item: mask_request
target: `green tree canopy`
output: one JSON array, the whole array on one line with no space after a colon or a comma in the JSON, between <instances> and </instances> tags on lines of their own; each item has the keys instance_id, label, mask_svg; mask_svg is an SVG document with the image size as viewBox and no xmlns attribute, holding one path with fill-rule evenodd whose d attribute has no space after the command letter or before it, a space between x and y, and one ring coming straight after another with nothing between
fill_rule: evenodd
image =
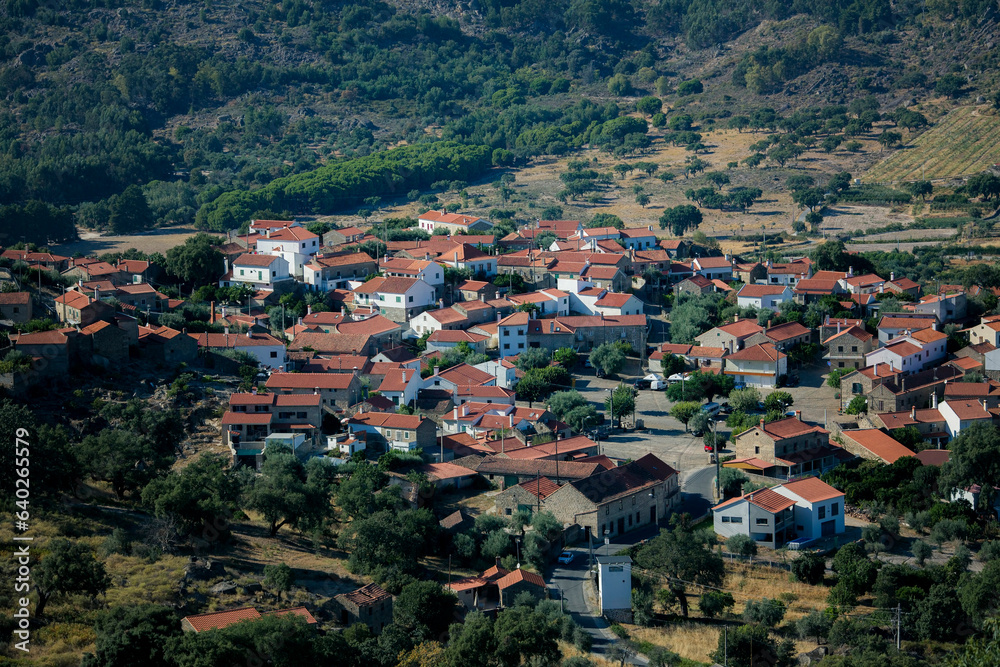
<instances>
[{"instance_id":1,"label":"green tree canopy","mask_svg":"<svg viewBox=\"0 0 1000 667\"><path fill-rule=\"evenodd\" d=\"M322 475L320 468L313 468L313 474L309 474L306 468L287 447L269 445L260 474L244 495L244 503L247 508L260 513L269 526L269 532L272 537L285 525L298 527L317 522L329 511L330 491L327 478Z\"/></svg>"},{"instance_id":2,"label":"green tree canopy","mask_svg":"<svg viewBox=\"0 0 1000 667\"><path fill-rule=\"evenodd\" d=\"M172 247L167 252L165 260L165 271L186 284L200 285L216 282L224 271L224 259L221 253L213 247L221 242L218 238L203 234L198 234L185 240L184 244Z\"/></svg>"},{"instance_id":3,"label":"green tree canopy","mask_svg":"<svg viewBox=\"0 0 1000 667\"><path fill-rule=\"evenodd\" d=\"M611 375L620 371L624 364L626 359L625 354L619 346L612 343L603 343L592 350L589 356L589 360L594 367L600 369L607 375Z\"/></svg>"},{"instance_id":4,"label":"green tree canopy","mask_svg":"<svg viewBox=\"0 0 1000 667\"><path fill-rule=\"evenodd\" d=\"M47 543L42 560L32 571L37 599L35 617L42 617L47 603L53 596L61 594L84 594L94 597L104 592L111 583L103 564L95 558L93 553L85 544L73 542L64 538L54 538Z\"/></svg>"},{"instance_id":5,"label":"green tree canopy","mask_svg":"<svg viewBox=\"0 0 1000 667\"><path fill-rule=\"evenodd\" d=\"M166 659L165 648L168 640L181 634L179 619L173 609L154 605L139 605L135 606L116 606L99 616L94 627L96 634L95 653L85 655L80 667L123 667L127 665L144 665L148 667L173 667L173 663Z\"/></svg>"},{"instance_id":6,"label":"green tree canopy","mask_svg":"<svg viewBox=\"0 0 1000 667\"><path fill-rule=\"evenodd\" d=\"M705 540L703 533L694 533L676 515L672 519L672 527L668 530L661 530L660 534L636 553L636 563L643 568L669 578L668 587L680 603L683 616L688 617L688 607L686 582L715 587L721 586L725 575L725 568L721 557L714 553Z\"/></svg>"}]
</instances>

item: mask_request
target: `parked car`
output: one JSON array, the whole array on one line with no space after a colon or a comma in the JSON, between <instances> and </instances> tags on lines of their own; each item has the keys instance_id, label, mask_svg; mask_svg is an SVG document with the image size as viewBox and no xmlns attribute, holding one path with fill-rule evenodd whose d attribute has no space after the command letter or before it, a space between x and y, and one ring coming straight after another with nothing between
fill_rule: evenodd
<instances>
[{"instance_id":1,"label":"parked car","mask_svg":"<svg viewBox=\"0 0 1000 667\"><path fill-rule=\"evenodd\" d=\"M709 402L702 406L701 410L711 416L715 416L721 411L722 407L720 403L716 402Z\"/></svg>"},{"instance_id":2,"label":"parked car","mask_svg":"<svg viewBox=\"0 0 1000 667\"><path fill-rule=\"evenodd\" d=\"M633 386L637 389L650 389L652 381L644 378L643 379L639 379L635 381Z\"/></svg>"},{"instance_id":3,"label":"parked car","mask_svg":"<svg viewBox=\"0 0 1000 667\"><path fill-rule=\"evenodd\" d=\"M570 552L562 552L557 559L560 564L568 564L572 562L574 558L574 554Z\"/></svg>"},{"instance_id":4,"label":"parked car","mask_svg":"<svg viewBox=\"0 0 1000 667\"><path fill-rule=\"evenodd\" d=\"M606 375L603 369L598 368L596 371L596 377L601 378L605 377Z\"/></svg>"},{"instance_id":5,"label":"parked car","mask_svg":"<svg viewBox=\"0 0 1000 667\"><path fill-rule=\"evenodd\" d=\"M786 385L788 387L795 387L799 386L799 375L792 374L787 376Z\"/></svg>"}]
</instances>

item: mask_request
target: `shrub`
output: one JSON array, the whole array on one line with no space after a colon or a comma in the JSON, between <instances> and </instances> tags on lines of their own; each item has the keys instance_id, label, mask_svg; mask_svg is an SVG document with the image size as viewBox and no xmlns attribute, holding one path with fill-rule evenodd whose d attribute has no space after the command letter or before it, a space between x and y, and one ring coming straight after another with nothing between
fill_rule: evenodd
<instances>
[{"instance_id":1,"label":"shrub","mask_svg":"<svg viewBox=\"0 0 1000 667\"><path fill-rule=\"evenodd\" d=\"M786 609L785 605L780 600L765 598L759 600L747 600L743 615L744 619L750 623L755 623L769 627L773 627L780 623L784 617Z\"/></svg>"},{"instance_id":2,"label":"shrub","mask_svg":"<svg viewBox=\"0 0 1000 667\"><path fill-rule=\"evenodd\" d=\"M822 583L825 575L826 567L825 559L813 552L805 552L791 562L790 568L793 578L798 581L812 585L816 585Z\"/></svg>"}]
</instances>

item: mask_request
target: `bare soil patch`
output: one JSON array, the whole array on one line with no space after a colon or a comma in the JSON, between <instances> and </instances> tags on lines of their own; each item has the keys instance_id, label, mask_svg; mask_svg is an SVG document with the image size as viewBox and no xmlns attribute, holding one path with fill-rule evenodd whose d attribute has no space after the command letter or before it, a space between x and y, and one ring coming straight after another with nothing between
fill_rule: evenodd
<instances>
[{"instance_id":1,"label":"bare soil patch","mask_svg":"<svg viewBox=\"0 0 1000 667\"><path fill-rule=\"evenodd\" d=\"M172 247L183 244L187 238L195 235L200 231L192 227L169 227L149 231L141 234L120 236L108 235L90 230L79 229L80 239L71 243L54 246L52 251L69 256L79 253L85 256L97 256L102 254L123 252L131 248L147 253L165 253Z\"/></svg>"}]
</instances>

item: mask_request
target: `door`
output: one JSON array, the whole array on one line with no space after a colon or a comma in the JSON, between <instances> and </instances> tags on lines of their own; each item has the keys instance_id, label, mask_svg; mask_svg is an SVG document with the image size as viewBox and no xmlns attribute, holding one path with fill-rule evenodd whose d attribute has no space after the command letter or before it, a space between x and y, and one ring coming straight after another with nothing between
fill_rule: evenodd
<instances>
[{"instance_id":1,"label":"door","mask_svg":"<svg viewBox=\"0 0 1000 667\"><path fill-rule=\"evenodd\" d=\"M624 518L620 518L618 519L617 528L618 534L620 534L624 533Z\"/></svg>"},{"instance_id":2,"label":"door","mask_svg":"<svg viewBox=\"0 0 1000 667\"><path fill-rule=\"evenodd\" d=\"M832 520L821 523L821 535L825 537L835 534L835 528L836 524L835 520Z\"/></svg>"},{"instance_id":3,"label":"door","mask_svg":"<svg viewBox=\"0 0 1000 667\"><path fill-rule=\"evenodd\" d=\"M657 520L656 517L656 506L652 506L649 513L650 517L650 523L651 523L655 524Z\"/></svg>"}]
</instances>

